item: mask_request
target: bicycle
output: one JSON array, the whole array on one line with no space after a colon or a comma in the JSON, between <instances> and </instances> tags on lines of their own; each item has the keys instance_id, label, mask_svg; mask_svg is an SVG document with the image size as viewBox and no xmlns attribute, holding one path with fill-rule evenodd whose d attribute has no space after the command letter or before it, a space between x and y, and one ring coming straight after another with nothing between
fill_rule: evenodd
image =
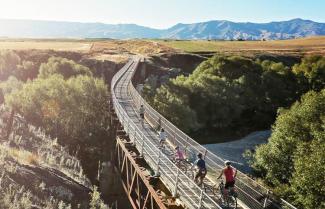
<instances>
[{"instance_id":1,"label":"bicycle","mask_svg":"<svg viewBox=\"0 0 325 209\"><path fill-rule=\"evenodd\" d=\"M220 183L217 188L216 186L217 184L213 187L213 194L216 195L219 193L220 194L220 198L223 205L228 208L235 209L237 208L237 192L236 192L234 187L228 188L230 189L225 189L225 185L222 179Z\"/></svg>"},{"instance_id":2,"label":"bicycle","mask_svg":"<svg viewBox=\"0 0 325 209\"><path fill-rule=\"evenodd\" d=\"M144 126L144 122L145 118L144 120L144 114L142 113L140 113L140 123L143 128Z\"/></svg>"},{"instance_id":3,"label":"bicycle","mask_svg":"<svg viewBox=\"0 0 325 209\"><path fill-rule=\"evenodd\" d=\"M195 176L196 176L198 172L198 168L194 165L192 165L189 170L190 172L188 174L189 178L193 180L197 186L199 186L201 189L206 190L206 186L204 182L205 177L207 173L207 171L202 171L204 172L206 172L201 175L201 176L196 179L195 180Z\"/></svg>"},{"instance_id":4,"label":"bicycle","mask_svg":"<svg viewBox=\"0 0 325 209\"><path fill-rule=\"evenodd\" d=\"M189 165L190 167L190 161L189 163L187 159L181 159L173 158L172 161L174 164L186 174L188 170Z\"/></svg>"},{"instance_id":5,"label":"bicycle","mask_svg":"<svg viewBox=\"0 0 325 209\"><path fill-rule=\"evenodd\" d=\"M161 140L160 139L158 148L164 153L165 153L166 148L167 144L166 146L166 140Z\"/></svg>"},{"instance_id":6,"label":"bicycle","mask_svg":"<svg viewBox=\"0 0 325 209\"><path fill-rule=\"evenodd\" d=\"M165 151L165 147L167 144L166 145L167 141L167 134L165 133L163 127L158 134L159 142L159 149L161 149L163 153Z\"/></svg>"}]
</instances>

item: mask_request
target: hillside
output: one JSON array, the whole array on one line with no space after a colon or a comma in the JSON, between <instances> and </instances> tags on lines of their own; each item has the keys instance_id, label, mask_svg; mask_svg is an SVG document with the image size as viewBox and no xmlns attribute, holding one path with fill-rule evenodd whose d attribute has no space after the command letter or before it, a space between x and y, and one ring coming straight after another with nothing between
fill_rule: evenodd
<instances>
[{"instance_id":1,"label":"hillside","mask_svg":"<svg viewBox=\"0 0 325 209\"><path fill-rule=\"evenodd\" d=\"M91 184L84 173L79 160L69 154L66 149L58 144L56 140L52 139L46 135L42 130L30 125L21 117L17 115L14 119L13 134L6 140L5 133L6 123L8 114L1 106L0 111L0 126L1 130L0 135L0 208L78 208L88 208L90 200Z\"/></svg>"},{"instance_id":2,"label":"hillside","mask_svg":"<svg viewBox=\"0 0 325 209\"><path fill-rule=\"evenodd\" d=\"M98 23L86 23L70 22L48 21L26 20L10 20L0 19L0 37L13 37L36 38L112 38L116 39L139 38L154 38L159 36L159 30L149 28L132 24L117 24L117 25Z\"/></svg>"},{"instance_id":3,"label":"hillside","mask_svg":"<svg viewBox=\"0 0 325 209\"><path fill-rule=\"evenodd\" d=\"M90 23L68 22L48 21L26 20L14 20L0 19L0 37L31 38L109 38L118 39L141 38L182 39L211 39L234 40L240 39L251 40L255 40L266 39L270 40L287 39L321 35L325 35L325 23L319 23L308 20L299 19L295 19L287 21L264 23L234 22L223 20L217 20L205 22L189 24L178 24L167 29L157 29L141 26L134 24L116 24Z\"/></svg>"},{"instance_id":4,"label":"hillside","mask_svg":"<svg viewBox=\"0 0 325 209\"><path fill-rule=\"evenodd\" d=\"M163 36L164 38L183 39L211 39L234 40L240 39L249 40L258 40L265 39L269 40L288 39L312 36L325 34L325 23L318 23L308 20L297 19L293 19L293 20L277 22L263 23L252 23L248 22L244 23L240 23L223 20L219 21L212 21L199 23L189 24L179 24L169 29L165 32Z\"/></svg>"}]
</instances>

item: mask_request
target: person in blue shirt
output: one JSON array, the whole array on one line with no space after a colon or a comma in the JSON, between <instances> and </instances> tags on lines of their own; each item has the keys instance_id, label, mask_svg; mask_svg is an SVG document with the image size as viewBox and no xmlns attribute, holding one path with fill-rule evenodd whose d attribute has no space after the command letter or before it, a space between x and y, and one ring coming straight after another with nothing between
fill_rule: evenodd
<instances>
[{"instance_id":1,"label":"person in blue shirt","mask_svg":"<svg viewBox=\"0 0 325 209\"><path fill-rule=\"evenodd\" d=\"M197 186L201 186L203 182L203 180L205 177L207 173L207 171L206 167L205 162L202 158L202 154L200 153L196 156L199 158L195 161L194 165L197 167L197 171L195 177L195 182L199 185Z\"/></svg>"}]
</instances>

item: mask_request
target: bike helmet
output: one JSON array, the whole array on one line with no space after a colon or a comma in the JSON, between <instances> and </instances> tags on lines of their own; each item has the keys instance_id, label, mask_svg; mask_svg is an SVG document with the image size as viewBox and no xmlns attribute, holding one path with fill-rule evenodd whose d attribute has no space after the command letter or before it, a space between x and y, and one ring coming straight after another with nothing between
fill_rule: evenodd
<instances>
[{"instance_id":1,"label":"bike helmet","mask_svg":"<svg viewBox=\"0 0 325 209\"><path fill-rule=\"evenodd\" d=\"M227 160L226 162L225 160L225 165L229 166L230 164L231 166L231 162Z\"/></svg>"}]
</instances>

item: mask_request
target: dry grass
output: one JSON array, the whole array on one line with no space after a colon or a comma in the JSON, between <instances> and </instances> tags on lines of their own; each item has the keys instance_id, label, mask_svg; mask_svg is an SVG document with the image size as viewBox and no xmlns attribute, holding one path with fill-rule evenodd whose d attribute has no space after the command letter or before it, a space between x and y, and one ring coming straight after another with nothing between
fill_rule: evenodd
<instances>
[{"instance_id":1,"label":"dry grass","mask_svg":"<svg viewBox=\"0 0 325 209\"><path fill-rule=\"evenodd\" d=\"M156 42L143 40L112 40L108 41L98 41L93 43L90 52L92 58L100 60L108 60L120 63L124 62L128 59L130 55L137 54L146 55L144 56L165 53L171 53L177 51L172 48Z\"/></svg>"},{"instance_id":2,"label":"dry grass","mask_svg":"<svg viewBox=\"0 0 325 209\"><path fill-rule=\"evenodd\" d=\"M74 51L87 52L90 50L92 43L90 42L66 41L62 41L40 40L10 40L6 40L2 39L4 40L0 40L0 49L22 50L34 49L41 50L47 50L68 51Z\"/></svg>"},{"instance_id":3,"label":"dry grass","mask_svg":"<svg viewBox=\"0 0 325 209\"><path fill-rule=\"evenodd\" d=\"M279 53L283 52L292 53L316 53L325 54L325 36L321 37L314 37L308 38L287 40L265 41L202 41L204 40L196 41L165 41L159 40L158 42L166 46L174 48L178 50L189 52L215 52L222 51L220 52L229 51L235 52L238 51L260 51L275 52Z\"/></svg>"},{"instance_id":4,"label":"dry grass","mask_svg":"<svg viewBox=\"0 0 325 209\"><path fill-rule=\"evenodd\" d=\"M91 52L102 52L105 54L112 54L112 55L128 53L135 54L154 54L167 52L174 51L173 49L164 45L160 44L156 42L143 40L105 40L101 41L91 40L77 40L69 39L65 40L55 39L52 40L48 39L38 39L40 40L32 39L0 39L0 49L4 49L23 50L28 49L51 50L76 51Z\"/></svg>"},{"instance_id":5,"label":"dry grass","mask_svg":"<svg viewBox=\"0 0 325 209\"><path fill-rule=\"evenodd\" d=\"M91 51L94 52L102 52L106 54L138 54L147 55L172 52L176 51L172 48L156 42L144 40L114 40L110 41L107 41L95 42L92 47Z\"/></svg>"},{"instance_id":6,"label":"dry grass","mask_svg":"<svg viewBox=\"0 0 325 209\"><path fill-rule=\"evenodd\" d=\"M126 63L128 59L128 56L124 55L113 55L105 54L97 53L99 54L95 54L90 57L97 60L105 61L106 60L111 61L117 63Z\"/></svg>"},{"instance_id":7,"label":"dry grass","mask_svg":"<svg viewBox=\"0 0 325 209\"><path fill-rule=\"evenodd\" d=\"M24 126L25 122L21 122L22 118L15 117L13 129L14 134L10 135L9 140L0 140L0 208L63 208L68 209L77 207L76 203L80 203L81 208L88 208L88 190L92 185L84 174L80 162L75 156L71 156L66 149L58 144L56 139L53 139L46 135L44 131L31 125ZM0 118L0 129L4 128L6 124L1 122L3 118ZM76 195L82 193L82 196L78 197ZM1 109L0 110L0 115L3 115Z\"/></svg>"},{"instance_id":8,"label":"dry grass","mask_svg":"<svg viewBox=\"0 0 325 209\"><path fill-rule=\"evenodd\" d=\"M23 50L30 49L47 50L70 51L75 51L84 53L90 58L101 60L108 60L116 62L124 62L131 54L151 55L163 53L174 53L178 51L193 52L214 52L247 53L264 53L266 52L278 54L321 54L325 55L325 36L323 37L316 37L300 39L269 41L203 41L205 40L191 41L161 40L76 40L62 39L52 40L46 39L42 40L30 39L0 39L0 49L6 49Z\"/></svg>"},{"instance_id":9,"label":"dry grass","mask_svg":"<svg viewBox=\"0 0 325 209\"><path fill-rule=\"evenodd\" d=\"M174 52L176 51L172 48L159 43L147 40L85 40L63 39L5 39L0 39L0 50L28 50L32 49L41 50L72 51L84 53L87 57L99 60L107 60L119 63L125 62L130 56L134 54L149 55L163 53Z\"/></svg>"},{"instance_id":10,"label":"dry grass","mask_svg":"<svg viewBox=\"0 0 325 209\"><path fill-rule=\"evenodd\" d=\"M28 151L21 149L9 148L9 155L15 159L15 160L21 164L36 165L40 164L39 163L39 157L36 155Z\"/></svg>"}]
</instances>

